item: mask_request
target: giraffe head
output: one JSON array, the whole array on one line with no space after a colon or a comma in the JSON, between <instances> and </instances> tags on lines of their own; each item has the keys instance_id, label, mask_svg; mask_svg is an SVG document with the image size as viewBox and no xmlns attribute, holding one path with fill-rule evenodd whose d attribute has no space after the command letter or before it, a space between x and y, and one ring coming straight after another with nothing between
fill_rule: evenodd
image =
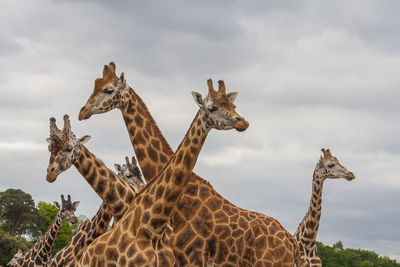
<instances>
[{"instance_id":1,"label":"giraffe head","mask_svg":"<svg viewBox=\"0 0 400 267\"><path fill-rule=\"evenodd\" d=\"M73 133L72 134L69 116L64 114L64 126L62 130L59 130L57 127L55 118L50 118L50 138L47 138L47 142L49 143L48 148L51 154L47 171L46 181L50 182L54 182L59 174L64 171L68 169L76 160L79 154L80 144L84 143L90 139L90 136L86 135L77 139Z\"/></svg>"},{"instance_id":2,"label":"giraffe head","mask_svg":"<svg viewBox=\"0 0 400 267\"><path fill-rule=\"evenodd\" d=\"M79 120L88 119L94 114L98 114L106 112L111 110L115 108L123 108L128 100L127 94L129 87L126 83L124 73L121 73L120 77L117 76L115 71L116 67L114 62L110 62L109 65L104 65L103 72L103 77L95 80L94 90L92 94L89 98L86 103L81 109L79 115Z\"/></svg>"},{"instance_id":3,"label":"giraffe head","mask_svg":"<svg viewBox=\"0 0 400 267\"><path fill-rule=\"evenodd\" d=\"M18 249L18 250L11 260L7 263L7 266L11 267L13 266L17 266L18 264L18 260L23 257L23 253L21 249Z\"/></svg>"},{"instance_id":4,"label":"giraffe head","mask_svg":"<svg viewBox=\"0 0 400 267\"><path fill-rule=\"evenodd\" d=\"M56 201L53 202L57 209L59 209L60 215L62 221L67 221L73 224L75 224L79 221L75 215L76 208L77 208L80 202L80 201L71 202L71 197L68 193L68 199L66 200L64 199L64 195L61 195L61 199L62 203L61 205Z\"/></svg>"},{"instance_id":5,"label":"giraffe head","mask_svg":"<svg viewBox=\"0 0 400 267\"><path fill-rule=\"evenodd\" d=\"M355 175L351 172L339 162L337 158L332 156L331 152L329 149L325 150L324 148L320 150L323 152L323 156L321 156L319 161L317 165L316 164L315 172L321 179L332 178L334 179L339 178L344 178L347 180L351 180L355 179Z\"/></svg>"},{"instance_id":6,"label":"giraffe head","mask_svg":"<svg viewBox=\"0 0 400 267\"><path fill-rule=\"evenodd\" d=\"M124 179L130 183L135 187L139 189L143 188L145 184L144 183L142 177L142 175L136 161L135 157L133 155L132 160L132 162L130 162L128 157L125 157L126 163L121 166L120 164L114 164L115 168L117 171L119 177L123 179Z\"/></svg>"},{"instance_id":7,"label":"giraffe head","mask_svg":"<svg viewBox=\"0 0 400 267\"><path fill-rule=\"evenodd\" d=\"M212 81L210 78L207 82L208 86L208 95L203 99L200 93L192 92L193 97L195 101L200 107L200 113L202 117L203 127L208 129L213 128L220 130L228 130L233 128L239 131L243 131L248 128L249 124L246 120L235 111L235 105L233 104L238 94L237 92L232 92L227 94L224 82L222 80L218 81L219 86L218 91L214 90Z\"/></svg>"}]
</instances>

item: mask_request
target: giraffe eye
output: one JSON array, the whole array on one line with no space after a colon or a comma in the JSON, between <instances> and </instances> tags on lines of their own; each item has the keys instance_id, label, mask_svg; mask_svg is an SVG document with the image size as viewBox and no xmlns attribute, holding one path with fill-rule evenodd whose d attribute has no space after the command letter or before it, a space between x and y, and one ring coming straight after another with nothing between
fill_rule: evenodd
<instances>
[{"instance_id":1,"label":"giraffe eye","mask_svg":"<svg viewBox=\"0 0 400 267\"><path fill-rule=\"evenodd\" d=\"M213 112L219 109L217 108L219 107L213 106L209 108L208 109L209 112Z\"/></svg>"},{"instance_id":2,"label":"giraffe eye","mask_svg":"<svg viewBox=\"0 0 400 267\"><path fill-rule=\"evenodd\" d=\"M111 94L115 91L114 90L113 88L105 88L103 91L103 93L107 94Z\"/></svg>"},{"instance_id":3,"label":"giraffe eye","mask_svg":"<svg viewBox=\"0 0 400 267\"><path fill-rule=\"evenodd\" d=\"M333 163L326 165L329 167L327 168L332 168L336 165L335 164L331 164Z\"/></svg>"},{"instance_id":4,"label":"giraffe eye","mask_svg":"<svg viewBox=\"0 0 400 267\"><path fill-rule=\"evenodd\" d=\"M68 152L72 152L72 148L66 148L64 151L70 153Z\"/></svg>"}]
</instances>

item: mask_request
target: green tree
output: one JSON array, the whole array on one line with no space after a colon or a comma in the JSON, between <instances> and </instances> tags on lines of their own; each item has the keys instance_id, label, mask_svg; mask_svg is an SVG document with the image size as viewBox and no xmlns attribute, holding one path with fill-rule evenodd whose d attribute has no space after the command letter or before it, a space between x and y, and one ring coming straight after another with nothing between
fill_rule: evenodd
<instances>
[{"instance_id":1,"label":"green tree","mask_svg":"<svg viewBox=\"0 0 400 267\"><path fill-rule=\"evenodd\" d=\"M46 218L45 223L44 223L39 227L39 231L41 234L46 232L50 226L54 221L57 215L58 211L58 209L52 204L44 202L43 203L42 201L38 203L38 207L40 214L41 214ZM56 243L53 249L53 255L61 249L63 248L70 242L73 235L73 231L71 226L68 222L64 222L62 226L58 235Z\"/></svg>"},{"instance_id":2,"label":"green tree","mask_svg":"<svg viewBox=\"0 0 400 267\"><path fill-rule=\"evenodd\" d=\"M23 250L24 251L28 250L33 244L22 237L16 237L11 235L5 231L4 231L0 229L0 266L5 266L12 258L15 254L19 248Z\"/></svg>"},{"instance_id":3,"label":"green tree","mask_svg":"<svg viewBox=\"0 0 400 267\"><path fill-rule=\"evenodd\" d=\"M23 191L19 189L8 189L5 191L0 193L0 220L1 228L8 232L12 236L27 234L27 235L36 236L37 234L38 226L43 222L44 216L43 218L35 207L35 204L30 194L28 194Z\"/></svg>"},{"instance_id":4,"label":"green tree","mask_svg":"<svg viewBox=\"0 0 400 267\"><path fill-rule=\"evenodd\" d=\"M333 246L332 246L335 251L338 251L343 250L343 243L340 241L336 242L338 243L333 244Z\"/></svg>"}]
</instances>

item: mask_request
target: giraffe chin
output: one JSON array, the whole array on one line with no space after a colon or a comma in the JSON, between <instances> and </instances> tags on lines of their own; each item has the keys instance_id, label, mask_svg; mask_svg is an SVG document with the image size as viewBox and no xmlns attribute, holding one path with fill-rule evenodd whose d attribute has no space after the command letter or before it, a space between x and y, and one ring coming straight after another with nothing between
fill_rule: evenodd
<instances>
[{"instance_id":1,"label":"giraffe chin","mask_svg":"<svg viewBox=\"0 0 400 267\"><path fill-rule=\"evenodd\" d=\"M52 183L55 181L58 175L59 174L53 173L48 173L46 176L46 178L47 182Z\"/></svg>"},{"instance_id":2,"label":"giraffe chin","mask_svg":"<svg viewBox=\"0 0 400 267\"><path fill-rule=\"evenodd\" d=\"M234 125L233 128L234 128L238 131L241 132L246 130L249 127L249 123L245 120L243 120L239 122Z\"/></svg>"}]
</instances>

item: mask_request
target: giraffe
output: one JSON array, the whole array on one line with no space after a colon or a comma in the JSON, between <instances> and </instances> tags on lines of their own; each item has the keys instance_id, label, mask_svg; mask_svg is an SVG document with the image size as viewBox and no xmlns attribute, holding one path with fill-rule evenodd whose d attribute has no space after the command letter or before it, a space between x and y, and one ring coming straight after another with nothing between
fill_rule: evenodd
<instances>
[{"instance_id":1,"label":"giraffe","mask_svg":"<svg viewBox=\"0 0 400 267\"><path fill-rule=\"evenodd\" d=\"M87 135L79 138L76 138L71 129L70 121L68 115L64 115L64 127L62 131L57 128L55 118L50 118L50 136L47 140L49 143L49 150L51 153L47 170L46 180L49 182L54 182L59 174L74 165L77 169L108 207L113 215L115 222L121 218L128 208L136 195L135 191L129 186L127 182L119 178L114 172L107 168L105 164L86 148L83 144L91 138Z\"/></svg>"},{"instance_id":2,"label":"giraffe","mask_svg":"<svg viewBox=\"0 0 400 267\"><path fill-rule=\"evenodd\" d=\"M313 174L312 193L309 207L307 212L294 235L294 236L299 244L302 262L306 262L305 266L316 267L321 267L322 263L318 255L316 244L316 238L320 220L323 183L328 178L336 179L339 178L344 178L349 181L355 179L355 177L353 173L347 170L344 166L340 164L336 157L333 157L329 149L325 150L324 147L322 150L324 157L321 156L319 161L316 166Z\"/></svg>"},{"instance_id":3,"label":"giraffe","mask_svg":"<svg viewBox=\"0 0 400 267\"><path fill-rule=\"evenodd\" d=\"M92 243L94 239L106 232L108 226L112 217L110 210L107 205L103 202L95 216L90 220L85 221L80 227L79 229L72 238L70 243L64 248L55 254L53 258L49 262L48 266L54 267L61 266L74 266L78 264L84 251L87 249L88 245ZM125 179L136 193L137 194L144 186L141 176L142 174L137 166L135 157L132 157L132 162L129 162L129 158L125 156L126 164L121 165L114 164L119 172L118 175L121 179Z\"/></svg>"},{"instance_id":4,"label":"giraffe","mask_svg":"<svg viewBox=\"0 0 400 267\"><path fill-rule=\"evenodd\" d=\"M192 173L183 195L171 217L171 223L173 227L170 243L175 255L178 266L204 266L208 264L233 266L238 265L254 265L258 262L283 262L285 258L297 257L298 249L296 241L282 226L277 220L259 213L242 209L234 205L215 191L211 184L194 173ZM172 156L173 152L141 98L136 93L126 82L124 72L118 77L115 71L115 64L112 62L103 68L103 77L95 80L94 90L79 114L79 120L88 119L94 114L104 113L116 108L120 109L128 131L130 139L146 182L150 182L156 173L159 173L165 164ZM235 100L236 94L231 94L231 102ZM214 111L214 107L210 106L210 112Z\"/></svg>"},{"instance_id":5,"label":"giraffe","mask_svg":"<svg viewBox=\"0 0 400 267\"><path fill-rule=\"evenodd\" d=\"M39 238L33 247L16 260L15 264L9 266L42 266L46 265L49 260L51 256L52 250L56 242L58 234L62 226L63 222L69 222L75 224L77 223L77 219L74 213L76 209L80 202L79 201L73 202L71 201L71 197L69 194L67 200L64 199L64 195L61 195L61 199L62 201L61 205L56 201L53 202L59 211L54 221L50 226L48 230L41 236Z\"/></svg>"},{"instance_id":6,"label":"giraffe","mask_svg":"<svg viewBox=\"0 0 400 267\"><path fill-rule=\"evenodd\" d=\"M121 165L116 163L114 166L117 172L119 178L124 179L131 185L136 194L138 194L140 191L145 185L145 184L142 178L142 175L138 166L137 167L137 162L135 157L133 155L132 160L132 162L130 162L128 157L125 157L126 164Z\"/></svg>"},{"instance_id":7,"label":"giraffe","mask_svg":"<svg viewBox=\"0 0 400 267\"><path fill-rule=\"evenodd\" d=\"M48 266L56 267L59 266L75 266L79 261L81 257L84 250L86 250L87 246L92 243L94 239L106 232L108 226L112 217L111 212L107 205L103 202L97 212L93 218L82 223L78 230L72 238L70 243L62 249L55 254L50 260L47 265Z\"/></svg>"},{"instance_id":8,"label":"giraffe","mask_svg":"<svg viewBox=\"0 0 400 267\"><path fill-rule=\"evenodd\" d=\"M220 130L235 129L242 132L248 127L249 123L235 111L232 102L232 96L238 93L227 93L223 82L219 81L219 90L215 92L211 80L208 80L208 95L203 99L200 93L192 92L193 98L200 108L184 138L176 151L162 169L140 192L123 218L108 232L97 239L91 244L81 260L82 266L91 266L103 264L109 266L173 266L175 262L175 257L169 244L163 240L162 236L172 213L184 190L209 131L213 128Z\"/></svg>"},{"instance_id":9,"label":"giraffe","mask_svg":"<svg viewBox=\"0 0 400 267\"><path fill-rule=\"evenodd\" d=\"M7 266L11 267L13 266L17 266L17 263L18 259L22 258L23 257L23 253L21 249L19 248L16 253L13 257L7 264Z\"/></svg>"}]
</instances>

